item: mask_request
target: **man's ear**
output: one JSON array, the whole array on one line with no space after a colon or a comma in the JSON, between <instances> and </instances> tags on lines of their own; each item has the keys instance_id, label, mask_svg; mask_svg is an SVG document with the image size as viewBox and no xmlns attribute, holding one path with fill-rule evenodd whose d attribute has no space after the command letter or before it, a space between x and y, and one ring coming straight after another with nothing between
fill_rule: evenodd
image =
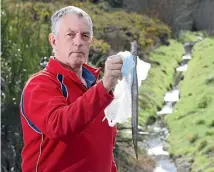
<instances>
[{"instance_id":1,"label":"man's ear","mask_svg":"<svg viewBox=\"0 0 214 172\"><path fill-rule=\"evenodd\" d=\"M56 38L55 34L51 33L49 35L49 41L51 45L54 50L56 49Z\"/></svg>"}]
</instances>

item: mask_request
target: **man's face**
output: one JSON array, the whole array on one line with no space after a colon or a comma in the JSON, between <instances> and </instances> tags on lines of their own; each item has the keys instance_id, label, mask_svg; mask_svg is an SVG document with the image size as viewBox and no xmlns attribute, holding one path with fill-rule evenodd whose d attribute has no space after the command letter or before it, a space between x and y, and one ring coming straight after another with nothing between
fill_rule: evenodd
<instances>
[{"instance_id":1,"label":"man's face","mask_svg":"<svg viewBox=\"0 0 214 172\"><path fill-rule=\"evenodd\" d=\"M54 38L55 42L54 46L52 43L52 45L55 50L56 58L61 61L61 62L70 66L73 68L77 68L81 67L84 63L86 63L88 58L89 50L92 40L92 36L90 36L90 26L89 21L74 14L66 14L59 22L59 24L57 30L57 34Z\"/></svg>"}]
</instances>

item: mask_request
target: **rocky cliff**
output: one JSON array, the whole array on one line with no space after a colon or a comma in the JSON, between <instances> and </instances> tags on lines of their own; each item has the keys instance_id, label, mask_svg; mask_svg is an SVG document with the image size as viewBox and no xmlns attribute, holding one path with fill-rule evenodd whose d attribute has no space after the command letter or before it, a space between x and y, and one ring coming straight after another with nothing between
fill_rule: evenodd
<instances>
[{"instance_id":1,"label":"rocky cliff","mask_svg":"<svg viewBox=\"0 0 214 172\"><path fill-rule=\"evenodd\" d=\"M169 25L175 33L177 33L181 30L190 30L194 31L199 30L205 30L212 34L214 34L214 0L178 0L180 1L172 0L132 0L130 4L130 0L124 0L123 3L123 7L129 11L134 11L148 15L154 17L158 17Z\"/></svg>"}]
</instances>

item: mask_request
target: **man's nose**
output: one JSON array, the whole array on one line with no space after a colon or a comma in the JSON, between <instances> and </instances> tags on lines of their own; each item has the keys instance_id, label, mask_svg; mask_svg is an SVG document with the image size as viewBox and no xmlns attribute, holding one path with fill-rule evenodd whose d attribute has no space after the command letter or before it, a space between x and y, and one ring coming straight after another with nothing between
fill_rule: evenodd
<instances>
[{"instance_id":1,"label":"man's nose","mask_svg":"<svg viewBox=\"0 0 214 172\"><path fill-rule=\"evenodd\" d=\"M74 41L74 45L80 47L78 46L82 46L83 45L82 38L80 33L77 33L73 40Z\"/></svg>"}]
</instances>

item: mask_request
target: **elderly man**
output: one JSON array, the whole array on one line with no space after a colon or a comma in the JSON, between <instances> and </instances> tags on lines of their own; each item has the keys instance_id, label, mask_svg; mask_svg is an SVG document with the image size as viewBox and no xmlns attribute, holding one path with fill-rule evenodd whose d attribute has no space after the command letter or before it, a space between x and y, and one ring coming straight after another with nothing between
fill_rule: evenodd
<instances>
[{"instance_id":1,"label":"elderly man","mask_svg":"<svg viewBox=\"0 0 214 172\"><path fill-rule=\"evenodd\" d=\"M103 121L104 115L104 109L110 104L113 99L112 91L121 75L122 61L121 57L115 55L108 58L105 63L105 69L103 79L98 82L99 69L92 68L86 64L88 58L89 50L93 37L92 22L87 13L80 9L72 6L68 6L56 12L52 17L52 33L49 34L49 40L54 52L54 56L50 58L50 60L45 69L33 75L26 84L23 91L20 105L21 119L23 131L24 147L22 153L22 172L29 172L117 172L114 160L113 151L116 134L116 127L109 127L107 120Z\"/></svg>"}]
</instances>

